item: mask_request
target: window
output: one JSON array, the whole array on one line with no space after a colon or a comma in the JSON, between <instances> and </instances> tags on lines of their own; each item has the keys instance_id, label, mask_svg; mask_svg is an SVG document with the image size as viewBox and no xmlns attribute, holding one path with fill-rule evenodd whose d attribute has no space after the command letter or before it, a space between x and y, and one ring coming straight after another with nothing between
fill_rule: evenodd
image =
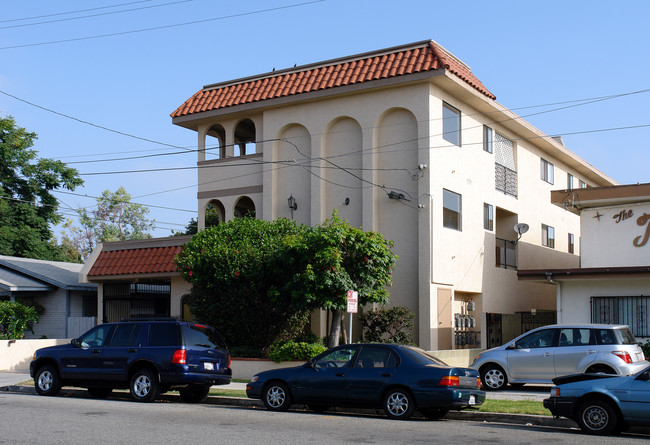
<instances>
[{"instance_id":1,"label":"window","mask_svg":"<svg viewBox=\"0 0 650 445\"><path fill-rule=\"evenodd\" d=\"M461 146L461 115L459 110L446 103L443 102L443 138L447 141L456 145Z\"/></svg>"},{"instance_id":2,"label":"window","mask_svg":"<svg viewBox=\"0 0 650 445\"><path fill-rule=\"evenodd\" d=\"M551 163L542 158L541 161L541 179L551 184L554 184L554 165Z\"/></svg>"},{"instance_id":3,"label":"window","mask_svg":"<svg viewBox=\"0 0 650 445\"><path fill-rule=\"evenodd\" d=\"M356 361L355 368L396 368L398 361L396 355L390 349L376 346L364 346L359 355Z\"/></svg>"},{"instance_id":4,"label":"window","mask_svg":"<svg viewBox=\"0 0 650 445\"><path fill-rule=\"evenodd\" d=\"M487 126L483 126L483 150L489 153L493 153L493 129Z\"/></svg>"},{"instance_id":5,"label":"window","mask_svg":"<svg viewBox=\"0 0 650 445\"><path fill-rule=\"evenodd\" d=\"M351 346L346 346L327 353L325 355L321 356L312 362L314 368L337 368L348 367L352 364L350 363L358 348L355 344Z\"/></svg>"},{"instance_id":6,"label":"window","mask_svg":"<svg viewBox=\"0 0 650 445\"><path fill-rule=\"evenodd\" d=\"M545 329L538 331L534 332L523 337L516 342L515 347L517 349L526 349L535 348L554 347L554 338L556 333L556 329Z\"/></svg>"},{"instance_id":7,"label":"window","mask_svg":"<svg viewBox=\"0 0 650 445\"><path fill-rule=\"evenodd\" d=\"M151 323L149 330L149 339L148 341L150 346L176 346L181 344L180 334L178 326L174 323Z\"/></svg>"},{"instance_id":8,"label":"window","mask_svg":"<svg viewBox=\"0 0 650 445\"><path fill-rule=\"evenodd\" d=\"M137 346L138 342L139 332L139 326L134 323L126 323L117 325L108 346L117 347L124 347Z\"/></svg>"},{"instance_id":9,"label":"window","mask_svg":"<svg viewBox=\"0 0 650 445\"><path fill-rule=\"evenodd\" d=\"M580 328L564 328L560 330L559 347L572 346L585 346L591 344L595 344L595 338L592 338L591 331L590 329Z\"/></svg>"},{"instance_id":10,"label":"window","mask_svg":"<svg viewBox=\"0 0 650 445\"><path fill-rule=\"evenodd\" d=\"M542 224L542 245L550 248L554 248L555 246L555 240L554 229L553 227Z\"/></svg>"},{"instance_id":11,"label":"window","mask_svg":"<svg viewBox=\"0 0 650 445\"><path fill-rule=\"evenodd\" d=\"M484 204L484 229L492 231L493 229L493 206L489 204L485 203Z\"/></svg>"},{"instance_id":12,"label":"window","mask_svg":"<svg viewBox=\"0 0 650 445\"><path fill-rule=\"evenodd\" d=\"M574 240L574 235L570 233L568 235L568 251L570 254L574 254L575 247Z\"/></svg>"},{"instance_id":13,"label":"window","mask_svg":"<svg viewBox=\"0 0 650 445\"><path fill-rule=\"evenodd\" d=\"M573 175L569 173L567 173L567 188L568 190L572 190L573 188Z\"/></svg>"},{"instance_id":14,"label":"window","mask_svg":"<svg viewBox=\"0 0 650 445\"><path fill-rule=\"evenodd\" d=\"M623 344L631 344L636 342L633 336L640 337L650 337L650 325L648 316L650 313L650 296L617 296L615 297L591 297L591 322L601 324L615 324L628 325L631 332L631 334L625 329L618 329L614 330L622 335ZM600 343L604 343L601 333ZM611 334L615 334L612 330Z\"/></svg>"},{"instance_id":15,"label":"window","mask_svg":"<svg viewBox=\"0 0 650 445\"><path fill-rule=\"evenodd\" d=\"M443 190L443 226L450 229L461 230L461 214L462 208L461 195L447 190Z\"/></svg>"},{"instance_id":16,"label":"window","mask_svg":"<svg viewBox=\"0 0 650 445\"><path fill-rule=\"evenodd\" d=\"M587 184L584 181L580 180L579 181L579 188L587 188Z\"/></svg>"}]
</instances>

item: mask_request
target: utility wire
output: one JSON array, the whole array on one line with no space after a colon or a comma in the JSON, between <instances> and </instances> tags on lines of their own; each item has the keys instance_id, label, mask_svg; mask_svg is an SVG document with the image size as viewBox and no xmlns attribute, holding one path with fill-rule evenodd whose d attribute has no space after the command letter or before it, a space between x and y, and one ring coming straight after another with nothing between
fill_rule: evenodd
<instances>
[{"instance_id":1,"label":"utility wire","mask_svg":"<svg viewBox=\"0 0 650 445\"><path fill-rule=\"evenodd\" d=\"M266 13L281 10L309 5L326 1L327 0L314 0L305 2L265 9L234 14L218 17L187 22L160 26L140 29L127 31L110 33L83 37L41 42L26 44L0 47L0 50L12 49L28 47L48 45L95 39L146 32L198 24L235 18Z\"/></svg>"},{"instance_id":2,"label":"utility wire","mask_svg":"<svg viewBox=\"0 0 650 445\"><path fill-rule=\"evenodd\" d=\"M10 22L31 20L36 19L66 15L79 13L112 8L129 5L143 3L147 3L153 0L140 0L136 1L125 3L100 7L77 10L66 12L56 13L44 15L12 19L0 20L0 23L5 23Z\"/></svg>"}]
</instances>

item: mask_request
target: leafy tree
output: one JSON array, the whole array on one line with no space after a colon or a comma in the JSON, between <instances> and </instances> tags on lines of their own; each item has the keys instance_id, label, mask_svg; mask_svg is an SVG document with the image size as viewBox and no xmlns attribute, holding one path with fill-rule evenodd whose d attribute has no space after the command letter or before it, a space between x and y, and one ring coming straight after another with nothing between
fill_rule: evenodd
<instances>
[{"instance_id":1,"label":"leafy tree","mask_svg":"<svg viewBox=\"0 0 650 445\"><path fill-rule=\"evenodd\" d=\"M58 223L63 219L58 212L59 204L52 191L61 188L72 190L83 184L76 170L68 167L60 161L38 157L36 151L31 149L37 136L16 125L12 117L0 118L0 254L48 260L70 260L69 249L57 245L50 227Z\"/></svg>"},{"instance_id":2,"label":"leafy tree","mask_svg":"<svg viewBox=\"0 0 650 445\"><path fill-rule=\"evenodd\" d=\"M63 242L77 248L85 260L99 242L104 242L151 238L149 231L155 228L155 222L149 222L146 218L149 211L144 205L131 202L131 196L123 187L119 187L114 193L106 189L97 200L97 210L89 212L85 209L78 210L81 228L73 227L70 220L64 227L70 231L63 234Z\"/></svg>"},{"instance_id":3,"label":"leafy tree","mask_svg":"<svg viewBox=\"0 0 650 445\"><path fill-rule=\"evenodd\" d=\"M286 240L306 229L286 219L267 221L250 218L241 218L206 229L193 237L176 259L177 265L184 279L192 283L191 306L193 314L201 321L217 327L231 345L254 347L258 349L265 349L274 341L284 336L291 337L302 331L308 320L308 308L303 300L293 294L290 284L300 265L295 263Z\"/></svg>"},{"instance_id":4,"label":"leafy tree","mask_svg":"<svg viewBox=\"0 0 650 445\"><path fill-rule=\"evenodd\" d=\"M408 307L394 307L392 308L384 308L372 310L364 313L360 318L364 333L364 340L370 342L381 343L414 344L413 331L415 314Z\"/></svg>"},{"instance_id":5,"label":"leafy tree","mask_svg":"<svg viewBox=\"0 0 650 445\"><path fill-rule=\"evenodd\" d=\"M302 241L304 248L295 250L303 252L302 260L306 266L300 275L294 279L294 284L303 284L302 292L309 306L332 310L332 318L328 343L329 347L338 346L340 336L342 316L347 307L347 290L354 290L358 291L359 305L374 303L386 304L390 296L386 288L391 284L391 270L398 257L391 250L393 243L377 232L365 232L358 228L351 226L334 212L333 216L322 224L306 232L306 237Z\"/></svg>"},{"instance_id":6,"label":"leafy tree","mask_svg":"<svg viewBox=\"0 0 650 445\"><path fill-rule=\"evenodd\" d=\"M33 334L33 325L38 322L39 318L36 308L24 305L15 301L0 301L0 339L23 339L25 331L29 329Z\"/></svg>"},{"instance_id":7,"label":"leafy tree","mask_svg":"<svg viewBox=\"0 0 650 445\"><path fill-rule=\"evenodd\" d=\"M173 232L173 236L194 235L199 232L198 231L198 222L196 219L192 218L190 220L183 231L179 231Z\"/></svg>"}]
</instances>

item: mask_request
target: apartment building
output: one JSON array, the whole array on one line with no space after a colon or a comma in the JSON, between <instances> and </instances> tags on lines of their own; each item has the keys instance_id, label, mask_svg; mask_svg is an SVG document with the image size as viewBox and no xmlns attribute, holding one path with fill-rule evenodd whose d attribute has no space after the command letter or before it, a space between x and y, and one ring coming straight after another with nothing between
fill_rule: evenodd
<instances>
[{"instance_id":1,"label":"apartment building","mask_svg":"<svg viewBox=\"0 0 650 445\"><path fill-rule=\"evenodd\" d=\"M318 225L335 211L352 225L378 232L395 242L394 251L400 256L393 275L390 306L407 306L416 313L416 341L427 350L487 346L504 337L494 334L494 314L555 313L555 290L540 283L517 281L517 268L575 267L579 264L580 218L550 203L551 189L611 185L616 183L566 148L560 139L548 136L502 105L466 64L434 41L429 40L204 86L171 114L173 123L196 132L198 147L198 204L200 228L249 214L263 219L290 218L301 224ZM326 328L326 313L314 314L312 328L323 336Z\"/></svg>"}]
</instances>

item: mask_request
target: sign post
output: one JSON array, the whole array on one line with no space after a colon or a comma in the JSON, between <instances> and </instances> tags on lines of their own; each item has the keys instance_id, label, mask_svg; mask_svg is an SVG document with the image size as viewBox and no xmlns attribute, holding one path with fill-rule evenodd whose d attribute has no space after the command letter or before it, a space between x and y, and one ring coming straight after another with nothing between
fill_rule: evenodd
<instances>
[{"instance_id":1,"label":"sign post","mask_svg":"<svg viewBox=\"0 0 650 445\"><path fill-rule=\"evenodd\" d=\"M352 343L352 314L358 312L358 292L350 290L347 293L347 309L349 321L349 342Z\"/></svg>"}]
</instances>

